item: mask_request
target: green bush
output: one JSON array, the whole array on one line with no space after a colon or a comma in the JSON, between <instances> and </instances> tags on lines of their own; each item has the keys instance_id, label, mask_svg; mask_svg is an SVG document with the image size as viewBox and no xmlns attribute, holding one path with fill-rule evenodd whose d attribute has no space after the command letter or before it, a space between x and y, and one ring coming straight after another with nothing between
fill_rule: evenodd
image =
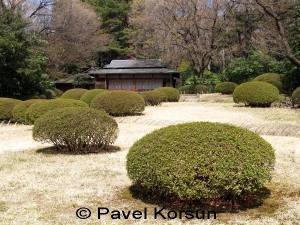
<instances>
[{"instance_id":1,"label":"green bush","mask_svg":"<svg viewBox=\"0 0 300 225\"><path fill-rule=\"evenodd\" d=\"M300 87L297 88L293 91L291 99L292 99L292 104L294 108L295 104L300 104Z\"/></svg>"},{"instance_id":2,"label":"green bush","mask_svg":"<svg viewBox=\"0 0 300 225\"><path fill-rule=\"evenodd\" d=\"M279 93L285 93L286 92L283 88L283 83L275 80L267 80L269 81L264 81L275 86L279 91Z\"/></svg>"},{"instance_id":3,"label":"green bush","mask_svg":"<svg viewBox=\"0 0 300 225\"><path fill-rule=\"evenodd\" d=\"M69 107L67 108L57 109L47 113L42 116L35 121L33 129L33 137L35 141L49 142L54 144L58 150L63 151L67 150L67 151L75 153L83 153L94 152L104 148L111 144L116 140L118 133L118 126L115 120L107 114L105 112L85 107Z\"/></svg>"},{"instance_id":4,"label":"green bush","mask_svg":"<svg viewBox=\"0 0 300 225\"><path fill-rule=\"evenodd\" d=\"M150 197L168 197L183 200L197 200L208 198L235 197L255 192L262 187L265 182L271 179L270 169L274 166L275 156L274 151L271 145L258 135L244 128L239 127L227 124L204 122L193 122L184 124L174 125L157 130L145 136L133 144L127 156L127 172L135 187L140 193L145 194Z\"/></svg>"},{"instance_id":5,"label":"green bush","mask_svg":"<svg viewBox=\"0 0 300 225\"><path fill-rule=\"evenodd\" d=\"M101 93L103 93L107 91L108 90L100 89L91 89L93 90L89 90L84 93L81 97L80 100L83 101L89 105L90 105L91 102L95 96Z\"/></svg>"},{"instance_id":6,"label":"green bush","mask_svg":"<svg viewBox=\"0 0 300 225\"><path fill-rule=\"evenodd\" d=\"M154 106L159 105L167 100L167 95L164 93L160 91L151 90L153 91L144 91L139 94L145 99L146 105Z\"/></svg>"},{"instance_id":7,"label":"green bush","mask_svg":"<svg viewBox=\"0 0 300 225\"><path fill-rule=\"evenodd\" d=\"M160 87L153 90L164 92L167 96L167 101L170 102L178 102L180 97L180 94L178 90L172 87Z\"/></svg>"},{"instance_id":8,"label":"green bush","mask_svg":"<svg viewBox=\"0 0 300 225\"><path fill-rule=\"evenodd\" d=\"M91 101L90 107L96 109L101 109L108 113L109 114L114 116L118 116L129 115L138 114L144 111L145 107L145 102L142 96L141 96L137 93L132 91L122 90L116 90L114 91L110 91L99 94L93 98L92 103Z\"/></svg>"},{"instance_id":9,"label":"green bush","mask_svg":"<svg viewBox=\"0 0 300 225\"><path fill-rule=\"evenodd\" d=\"M239 85L233 82L224 82L222 83L221 83L217 85L216 84L215 91L223 94L232 94L235 89L235 88Z\"/></svg>"},{"instance_id":10,"label":"green bush","mask_svg":"<svg viewBox=\"0 0 300 225\"><path fill-rule=\"evenodd\" d=\"M205 93L210 93L212 88L206 85L200 84L195 86L191 85L187 85L183 86L178 89L180 93L190 94Z\"/></svg>"},{"instance_id":11,"label":"green bush","mask_svg":"<svg viewBox=\"0 0 300 225\"><path fill-rule=\"evenodd\" d=\"M25 123L25 113L28 107L37 102L43 100L41 99L31 99L29 100L23 101L18 103L13 109L12 113L13 117L13 120L16 121L23 123Z\"/></svg>"},{"instance_id":12,"label":"green bush","mask_svg":"<svg viewBox=\"0 0 300 225\"><path fill-rule=\"evenodd\" d=\"M271 81L269 80L276 81L281 82L281 81L283 77L283 75L275 73L264 73L266 74L262 74L254 78L253 81Z\"/></svg>"},{"instance_id":13,"label":"green bush","mask_svg":"<svg viewBox=\"0 0 300 225\"><path fill-rule=\"evenodd\" d=\"M247 82L237 86L233 93L233 99L235 103L245 103L245 105L248 105L254 107L269 107L271 104L279 99L279 90L274 86L268 83L264 82L256 81L252 81L254 82Z\"/></svg>"},{"instance_id":14,"label":"green bush","mask_svg":"<svg viewBox=\"0 0 300 225\"><path fill-rule=\"evenodd\" d=\"M0 120L8 120L12 119L12 113L13 109L21 100L14 99L10 98L0 98Z\"/></svg>"},{"instance_id":15,"label":"green bush","mask_svg":"<svg viewBox=\"0 0 300 225\"><path fill-rule=\"evenodd\" d=\"M68 90L62 94L61 98L66 99L71 99L80 100L80 99L84 93L88 91L87 89L77 88L72 89Z\"/></svg>"},{"instance_id":16,"label":"green bush","mask_svg":"<svg viewBox=\"0 0 300 225\"><path fill-rule=\"evenodd\" d=\"M52 99L57 97L55 91L51 89L45 89L43 92L43 93L46 97L48 99Z\"/></svg>"},{"instance_id":17,"label":"green bush","mask_svg":"<svg viewBox=\"0 0 300 225\"><path fill-rule=\"evenodd\" d=\"M89 106L85 103L79 100L69 99L51 99L53 100L40 101L35 103L28 107L28 108L25 112L25 123L29 124L33 124L36 119L40 117L47 112L51 111L52 110L60 108L73 107L87 107Z\"/></svg>"},{"instance_id":18,"label":"green bush","mask_svg":"<svg viewBox=\"0 0 300 225\"><path fill-rule=\"evenodd\" d=\"M53 90L55 93L56 97L61 97L63 93L64 92L56 88L53 89Z\"/></svg>"},{"instance_id":19,"label":"green bush","mask_svg":"<svg viewBox=\"0 0 300 225\"><path fill-rule=\"evenodd\" d=\"M263 81L271 84L278 88L278 90L281 92L279 93L284 93L283 85L282 80L284 76L285 75L283 75L276 73L266 73L261 75L260 75L253 79L253 81Z\"/></svg>"}]
</instances>

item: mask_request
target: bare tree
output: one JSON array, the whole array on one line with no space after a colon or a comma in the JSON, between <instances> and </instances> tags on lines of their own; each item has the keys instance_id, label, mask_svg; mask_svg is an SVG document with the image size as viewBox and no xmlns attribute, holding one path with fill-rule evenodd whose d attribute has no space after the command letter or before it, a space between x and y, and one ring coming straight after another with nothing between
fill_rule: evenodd
<instances>
[{"instance_id":1,"label":"bare tree","mask_svg":"<svg viewBox=\"0 0 300 225\"><path fill-rule=\"evenodd\" d=\"M257 34L262 38L257 38L259 42L264 44L266 49L267 47L270 52L287 57L290 61L298 67L300 67L300 59L296 57L295 53L294 53L289 41L290 35L288 29L290 25L297 19L293 15L296 6L300 5L300 0L287 0L283 1L273 0L255 0L254 2L259 10L265 14L266 20L261 29Z\"/></svg>"},{"instance_id":2,"label":"bare tree","mask_svg":"<svg viewBox=\"0 0 300 225\"><path fill-rule=\"evenodd\" d=\"M91 8L90 6L79 1L67 0L57 0L53 6L52 13L52 17L50 27L51 32L47 34L46 39L48 42L46 46L46 52L50 60L50 69L49 74L54 77L57 70L63 70L68 71L72 66L80 67L84 67L92 61L93 57L93 53L100 42L99 34L98 33L100 25L100 21L95 12Z\"/></svg>"},{"instance_id":3,"label":"bare tree","mask_svg":"<svg viewBox=\"0 0 300 225\"><path fill-rule=\"evenodd\" d=\"M226 19L226 14L232 9L233 5L229 2L225 0L216 0L210 1L192 0L188 1L184 0L149 0L145 0L144 3L143 17L144 17L142 24L136 23L137 19L132 18L133 24L138 26L144 30L153 30L152 37L158 48L164 53L164 57L166 58L171 55L172 58L183 59L188 59L193 62L195 69L197 70L200 77L202 76L205 68L209 67L214 55L220 53L221 47L219 40L220 35L226 28L230 21Z\"/></svg>"}]
</instances>

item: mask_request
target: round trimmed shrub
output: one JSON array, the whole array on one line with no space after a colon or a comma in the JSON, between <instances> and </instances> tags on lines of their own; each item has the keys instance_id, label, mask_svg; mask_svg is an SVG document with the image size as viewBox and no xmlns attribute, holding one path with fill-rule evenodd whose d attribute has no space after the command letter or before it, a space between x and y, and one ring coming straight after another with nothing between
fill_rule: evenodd
<instances>
[{"instance_id":1,"label":"round trimmed shrub","mask_svg":"<svg viewBox=\"0 0 300 225\"><path fill-rule=\"evenodd\" d=\"M114 91L109 91L99 94L93 98L93 99L90 105L91 108L103 110L109 114L114 116L118 116L129 115L139 114L145 110L145 102L142 96L137 93L132 91L122 90L116 90Z\"/></svg>"},{"instance_id":2,"label":"round trimmed shrub","mask_svg":"<svg viewBox=\"0 0 300 225\"><path fill-rule=\"evenodd\" d=\"M33 124L36 119L37 119L47 112L48 112L52 110L60 108L73 107L87 107L89 106L85 103L79 100L69 99L51 99L53 100L49 100L41 101L37 102L28 107L28 108L25 112L25 123L29 124Z\"/></svg>"},{"instance_id":3,"label":"round trimmed shrub","mask_svg":"<svg viewBox=\"0 0 300 225\"><path fill-rule=\"evenodd\" d=\"M18 103L13 109L12 113L13 117L13 120L16 121L23 123L25 123L25 113L28 107L29 107L33 104L39 101L44 100L42 99L31 99L29 100L23 101Z\"/></svg>"},{"instance_id":4,"label":"round trimmed shrub","mask_svg":"<svg viewBox=\"0 0 300 225\"><path fill-rule=\"evenodd\" d=\"M210 93L211 91L211 87L210 87L206 85L201 84L194 86L190 85L186 85L179 88L179 92L183 93L184 92L185 94L189 94L206 93Z\"/></svg>"},{"instance_id":5,"label":"round trimmed shrub","mask_svg":"<svg viewBox=\"0 0 300 225\"><path fill-rule=\"evenodd\" d=\"M52 143L61 151L67 151L75 153L83 153L94 152L107 147L115 141L118 135L118 126L115 120L105 112L85 107L69 107L67 108L57 109L47 113L42 116L35 121L33 129L33 140Z\"/></svg>"},{"instance_id":6,"label":"round trimmed shrub","mask_svg":"<svg viewBox=\"0 0 300 225\"><path fill-rule=\"evenodd\" d=\"M61 97L63 93L64 92L56 88L53 89L53 90L55 93L56 97Z\"/></svg>"},{"instance_id":7,"label":"round trimmed shrub","mask_svg":"<svg viewBox=\"0 0 300 225\"><path fill-rule=\"evenodd\" d=\"M281 82L281 80L283 76L283 75L276 73L264 73L266 74L262 74L254 78L253 81L268 81L272 80L276 81Z\"/></svg>"},{"instance_id":8,"label":"round trimmed shrub","mask_svg":"<svg viewBox=\"0 0 300 225\"><path fill-rule=\"evenodd\" d=\"M144 91L139 94L145 99L146 105L154 106L159 105L167 100L167 95L164 93L160 91L151 90L153 91Z\"/></svg>"},{"instance_id":9,"label":"round trimmed shrub","mask_svg":"<svg viewBox=\"0 0 300 225\"><path fill-rule=\"evenodd\" d=\"M55 91L51 89L45 89L43 92L43 93L46 97L48 99L52 99L57 97Z\"/></svg>"},{"instance_id":10,"label":"round trimmed shrub","mask_svg":"<svg viewBox=\"0 0 300 225\"><path fill-rule=\"evenodd\" d=\"M233 99L235 103L243 103L250 106L255 107L268 107L274 102L278 100L279 100L279 91L275 86L265 82L255 81L251 82L248 82L241 84L235 88L234 92L233 93Z\"/></svg>"},{"instance_id":11,"label":"round trimmed shrub","mask_svg":"<svg viewBox=\"0 0 300 225\"><path fill-rule=\"evenodd\" d=\"M89 90L84 93L81 97L80 100L83 101L89 105L90 105L91 102L96 95L106 92L108 90L102 89L91 89L93 90Z\"/></svg>"},{"instance_id":12,"label":"round trimmed shrub","mask_svg":"<svg viewBox=\"0 0 300 225\"><path fill-rule=\"evenodd\" d=\"M160 88L155 88L154 90L163 92L164 93L167 95L167 101L170 102L178 102L180 97L180 93L179 92L176 88L170 87L158 87Z\"/></svg>"},{"instance_id":13,"label":"round trimmed shrub","mask_svg":"<svg viewBox=\"0 0 300 225\"><path fill-rule=\"evenodd\" d=\"M61 95L61 98L66 99L73 99L80 100L80 99L84 93L88 91L87 89L77 88L72 89L68 90Z\"/></svg>"},{"instance_id":14,"label":"round trimmed shrub","mask_svg":"<svg viewBox=\"0 0 300 225\"><path fill-rule=\"evenodd\" d=\"M293 108L295 104L300 104L300 87L299 87L293 91L293 92L291 97Z\"/></svg>"},{"instance_id":15,"label":"round trimmed shrub","mask_svg":"<svg viewBox=\"0 0 300 225\"><path fill-rule=\"evenodd\" d=\"M221 83L216 85L215 90L217 92L224 94L232 94L237 86L239 85L233 82L223 82Z\"/></svg>"},{"instance_id":16,"label":"round trimmed shrub","mask_svg":"<svg viewBox=\"0 0 300 225\"><path fill-rule=\"evenodd\" d=\"M21 100L14 99L10 98L0 98L0 120L8 120L12 119L12 113L13 109L17 104L21 102Z\"/></svg>"},{"instance_id":17,"label":"round trimmed shrub","mask_svg":"<svg viewBox=\"0 0 300 225\"><path fill-rule=\"evenodd\" d=\"M239 127L227 124L206 122L193 122L189 123L169 126L155 131L145 136L133 144L127 156L127 172L137 191L148 196L157 197L169 197L181 200L197 200L208 198L236 197L245 194L253 193L263 186L263 184L271 179L270 169L274 166L275 156L274 151L271 145L258 135L244 128Z\"/></svg>"},{"instance_id":18,"label":"round trimmed shrub","mask_svg":"<svg viewBox=\"0 0 300 225\"><path fill-rule=\"evenodd\" d=\"M283 93L285 92L283 88L282 77L283 79L284 75L276 73L266 73L261 75L260 75L253 79L253 81L263 81L271 84L278 88L278 90L281 92L279 93Z\"/></svg>"}]
</instances>

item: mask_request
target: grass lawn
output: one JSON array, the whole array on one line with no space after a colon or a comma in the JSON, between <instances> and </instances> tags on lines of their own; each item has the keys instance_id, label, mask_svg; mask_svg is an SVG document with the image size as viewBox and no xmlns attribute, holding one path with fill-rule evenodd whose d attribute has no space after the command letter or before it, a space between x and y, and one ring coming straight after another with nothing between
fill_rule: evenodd
<instances>
[{"instance_id":1,"label":"grass lawn","mask_svg":"<svg viewBox=\"0 0 300 225\"><path fill-rule=\"evenodd\" d=\"M300 112L294 109L282 108L254 108L238 107L232 101L231 97L214 94L209 95L201 95L199 102L166 103L160 106L147 107L142 116L126 117L117 118L120 132L117 140L110 150L102 153L83 155L59 154L48 144L36 143L31 136L32 126L0 124L0 224L97 224L210 224L300 224L300 136L274 136L261 134L264 139L272 144L276 152L276 164L274 169L272 182L264 184L270 192L261 205L245 209L238 209L231 212L225 211L221 213L217 212L217 219L201 220L195 220L180 219L166 220L159 216L155 219L154 208L161 209L162 205L157 205L148 201L142 201L133 197L129 190L131 184L126 171L126 155L131 145L137 140L153 130L172 124L190 121L206 121L232 123L238 125L240 124L296 126L300 125ZM91 212L90 218L84 220L76 217L76 210L82 207L88 207ZM122 217L122 210L126 214L130 211L139 210L142 214L141 219L133 219L132 214L127 220ZM119 210L122 219L112 219L110 213L114 210ZM98 207L102 207L102 213L108 208L110 212L98 219ZM143 219L145 207L147 211L147 218ZM85 217L86 212L80 214Z\"/></svg>"}]
</instances>

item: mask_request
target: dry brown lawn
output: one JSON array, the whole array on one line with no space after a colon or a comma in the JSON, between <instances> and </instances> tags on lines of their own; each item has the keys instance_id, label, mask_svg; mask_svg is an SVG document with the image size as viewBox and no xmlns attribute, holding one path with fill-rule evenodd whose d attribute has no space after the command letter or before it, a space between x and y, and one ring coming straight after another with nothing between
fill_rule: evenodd
<instances>
[{"instance_id":1,"label":"dry brown lawn","mask_svg":"<svg viewBox=\"0 0 300 225\"><path fill-rule=\"evenodd\" d=\"M146 108L144 115L140 116L117 118L120 132L115 145L121 149L97 154L79 155L57 154L46 144L36 143L31 136L31 126L0 124L0 224L41 224L45 225L62 224L201 224L300 224L300 137L269 136L261 135L264 139L271 143L276 152L276 165L274 169L272 182L265 184L272 194L265 200L263 204L257 207L232 213L217 213L217 220L189 220L178 219L172 220L154 219L152 212L157 205L150 204L134 198L130 195L128 188L131 184L126 172L126 155L131 145L137 140L151 131L170 124L192 121L204 121L223 122L235 124L247 123L254 124L276 124L295 125L300 124L300 112L296 110L276 108L255 109L236 106L228 96L212 95L202 95L199 102L166 103L161 106ZM148 219L135 220L131 219L112 220L109 215L97 218L97 207L105 207L111 210L142 210L146 207L149 212ZM90 209L92 214L89 219L81 220L76 217L76 210L81 207L86 207Z\"/></svg>"}]
</instances>

